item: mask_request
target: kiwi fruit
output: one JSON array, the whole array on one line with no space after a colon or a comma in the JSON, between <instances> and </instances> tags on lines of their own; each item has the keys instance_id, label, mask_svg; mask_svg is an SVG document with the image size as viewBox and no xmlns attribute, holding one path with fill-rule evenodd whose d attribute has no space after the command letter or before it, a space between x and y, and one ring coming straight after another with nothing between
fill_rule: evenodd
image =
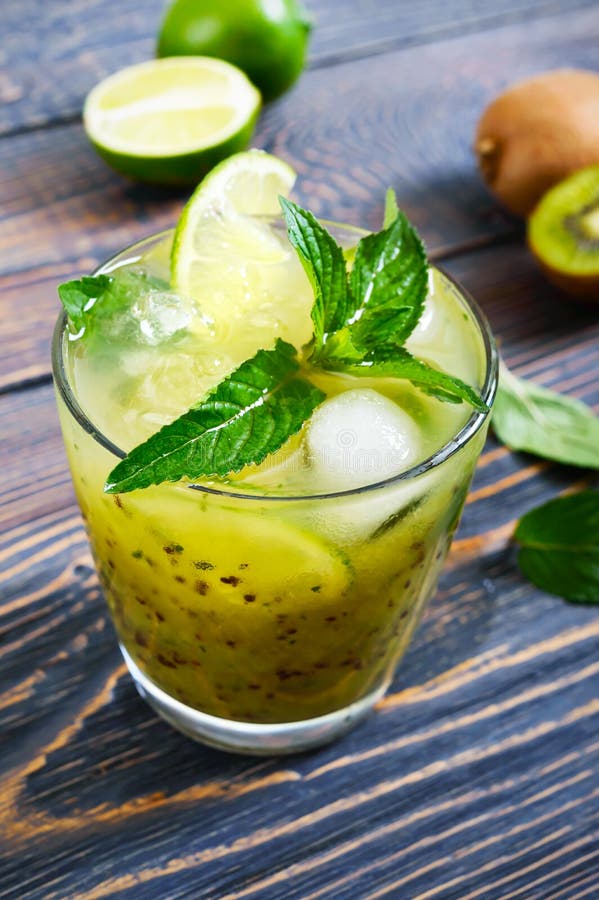
<instances>
[{"instance_id":1,"label":"kiwi fruit","mask_svg":"<svg viewBox=\"0 0 599 900\"><path fill-rule=\"evenodd\" d=\"M551 188L543 197L528 220L528 242L531 250L552 282L569 293L595 301L599 301L599 164L582 169Z\"/></svg>"},{"instance_id":2,"label":"kiwi fruit","mask_svg":"<svg viewBox=\"0 0 599 900\"><path fill-rule=\"evenodd\" d=\"M485 110L478 124L475 142L475 150L483 177L490 189L510 212L526 217L544 193L553 185L580 168L599 163L599 73L585 70L560 69L550 71L514 85L496 98Z\"/></svg>"}]
</instances>

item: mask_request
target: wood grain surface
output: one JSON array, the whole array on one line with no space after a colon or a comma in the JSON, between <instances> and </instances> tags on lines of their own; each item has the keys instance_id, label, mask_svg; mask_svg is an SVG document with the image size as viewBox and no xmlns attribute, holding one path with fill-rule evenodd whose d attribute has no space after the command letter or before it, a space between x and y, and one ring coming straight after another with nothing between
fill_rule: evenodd
<instances>
[{"instance_id":1,"label":"wood grain surface","mask_svg":"<svg viewBox=\"0 0 599 900\"><path fill-rule=\"evenodd\" d=\"M41 127L79 118L83 97L97 81L120 68L154 56L158 30L166 4L163 0L128 0L126 5L114 0L58 0L45 4L37 0L4 3L2 20L3 36L0 60L0 134ZM328 67L341 60L381 53L393 48L436 41L447 36L470 33L512 22L525 22L558 14L565 8L562 0L498 0L473 4L470 0L423 0L417 3L399 3L395 0L347 0L341 5L338 0L308 0L305 5L314 22L308 65L312 67ZM570 0L568 11L596 8L595 0Z\"/></svg>"},{"instance_id":2,"label":"wood grain surface","mask_svg":"<svg viewBox=\"0 0 599 900\"><path fill-rule=\"evenodd\" d=\"M388 694L372 717L332 746L284 759L255 760L200 747L163 724L139 699L124 668L100 591L71 487L50 384L49 349L58 282L84 272L127 243L175 222L186 195L127 183L104 166L88 145L78 119L83 95L106 72L150 55L163 3L102 0L6 3L0 47L0 538L0 897L12 900L258 898L296 900L531 898L578 900L599 896L599 618L594 608L571 605L536 590L519 575L510 538L516 519L543 500L593 484L590 473L508 451L489 436L442 581ZM422 3L308 0L317 20L309 68L291 94L264 111L253 143L287 158L299 171L298 196L322 215L374 227L380 219L384 189L391 183L437 259L481 302L513 371L599 407L597 311L576 305L546 283L524 246L521 225L499 210L480 183L469 151L474 123L488 99L512 79L558 65L597 67L599 16L596 2L427 0Z\"/></svg>"}]
</instances>

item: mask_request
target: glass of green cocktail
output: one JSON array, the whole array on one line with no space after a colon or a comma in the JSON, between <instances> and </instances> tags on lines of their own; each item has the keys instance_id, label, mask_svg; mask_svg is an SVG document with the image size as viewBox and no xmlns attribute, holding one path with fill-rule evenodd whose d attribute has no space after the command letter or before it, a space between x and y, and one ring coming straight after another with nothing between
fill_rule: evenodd
<instances>
[{"instance_id":1,"label":"glass of green cocktail","mask_svg":"<svg viewBox=\"0 0 599 900\"><path fill-rule=\"evenodd\" d=\"M313 290L279 219L254 219L243 214L243 263L225 256L204 297L181 296L170 287L173 232L157 235L112 258L96 272L110 283L103 317L82 337L63 313L54 332L53 362L60 417L75 488L124 657L141 695L172 725L200 741L227 749L253 753L293 752L337 737L373 707L386 690L443 564L484 439L496 384L496 356L488 327L479 310L446 275L430 269L426 305L405 345L412 353L461 379L480 397L479 407L447 402L442 389L426 392L406 378L298 364L307 391L318 392L314 411L275 451L228 474L173 478L141 488L106 492L105 481L124 454L199 401L261 348L309 344ZM352 269L356 246L364 231L328 224ZM225 317L219 314L229 295L228 285L237 302ZM279 427L286 410L277 408L273 428ZM233 440L226 446L233 457L238 448Z\"/></svg>"}]
</instances>

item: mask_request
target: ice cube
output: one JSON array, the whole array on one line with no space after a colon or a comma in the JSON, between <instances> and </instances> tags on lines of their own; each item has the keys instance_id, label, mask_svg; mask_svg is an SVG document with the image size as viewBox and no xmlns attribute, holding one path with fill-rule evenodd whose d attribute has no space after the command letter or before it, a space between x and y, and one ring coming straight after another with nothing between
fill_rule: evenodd
<instances>
[{"instance_id":1,"label":"ice cube","mask_svg":"<svg viewBox=\"0 0 599 900\"><path fill-rule=\"evenodd\" d=\"M391 400L372 389L358 389L347 391L323 403L316 411L311 419L306 438L312 473L317 490L338 491L378 482L408 469L422 454L422 441L418 427L413 418Z\"/></svg>"},{"instance_id":2,"label":"ice cube","mask_svg":"<svg viewBox=\"0 0 599 900\"><path fill-rule=\"evenodd\" d=\"M137 320L141 342L155 346L182 334L186 331L191 321L192 316L189 304L176 294L165 291L151 290L141 295L132 306L130 311L132 316Z\"/></svg>"}]
</instances>

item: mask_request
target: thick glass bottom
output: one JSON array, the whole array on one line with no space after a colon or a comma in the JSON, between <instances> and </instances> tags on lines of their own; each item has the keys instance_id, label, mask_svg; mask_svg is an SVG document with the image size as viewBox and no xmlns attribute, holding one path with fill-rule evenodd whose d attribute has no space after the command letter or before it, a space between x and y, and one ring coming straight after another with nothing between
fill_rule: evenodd
<instances>
[{"instance_id":1,"label":"thick glass bottom","mask_svg":"<svg viewBox=\"0 0 599 900\"><path fill-rule=\"evenodd\" d=\"M379 699L384 695L387 685L383 685L375 691L351 705L323 716L289 723L259 724L229 720L209 715L192 708L171 697L150 680L139 668L121 643L120 648L130 673L141 696L160 716L176 729L192 739L215 748L250 755L264 755L289 754L308 750L327 743L344 734L368 714Z\"/></svg>"}]
</instances>

